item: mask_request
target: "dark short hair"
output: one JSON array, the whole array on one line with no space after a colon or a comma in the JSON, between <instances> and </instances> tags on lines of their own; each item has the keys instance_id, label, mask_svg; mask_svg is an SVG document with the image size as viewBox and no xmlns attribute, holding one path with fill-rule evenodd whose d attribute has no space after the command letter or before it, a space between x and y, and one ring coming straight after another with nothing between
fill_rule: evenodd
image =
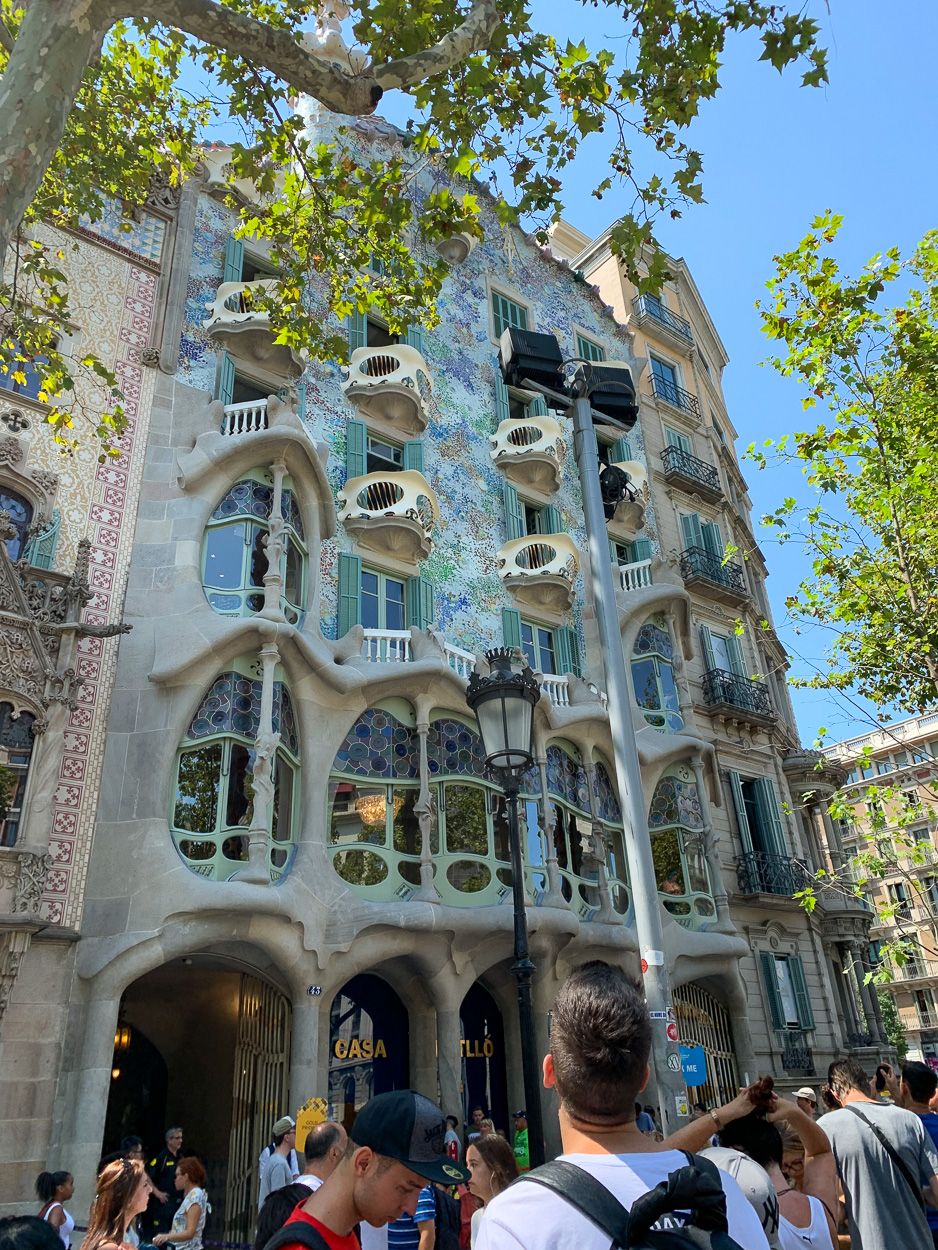
<instances>
[{"instance_id":1,"label":"dark short hair","mask_svg":"<svg viewBox=\"0 0 938 1250\"><path fill-rule=\"evenodd\" d=\"M829 1066L828 1073L828 1084L832 1092L839 1096L838 1091L844 1093L854 1089L869 1094L869 1077L865 1069L857 1060L846 1058L832 1062Z\"/></svg>"},{"instance_id":2,"label":"dark short hair","mask_svg":"<svg viewBox=\"0 0 938 1250\"><path fill-rule=\"evenodd\" d=\"M284 1225L298 1204L310 1196L310 1190L305 1184L293 1183L271 1192L265 1199L258 1213L254 1250L262 1250L271 1239Z\"/></svg>"},{"instance_id":3,"label":"dark short hair","mask_svg":"<svg viewBox=\"0 0 938 1250\"><path fill-rule=\"evenodd\" d=\"M446 1120L447 1124L454 1130L458 1127L458 1117L451 1115L447 1115Z\"/></svg>"},{"instance_id":4,"label":"dark short hair","mask_svg":"<svg viewBox=\"0 0 938 1250\"><path fill-rule=\"evenodd\" d=\"M930 1102L938 1088L938 1074L926 1064L918 1061L908 1061L902 1067L902 1080L908 1087L914 1101L921 1104Z\"/></svg>"},{"instance_id":5,"label":"dark short hair","mask_svg":"<svg viewBox=\"0 0 938 1250\"><path fill-rule=\"evenodd\" d=\"M784 1151L782 1137L777 1128L766 1120L764 1114L751 1113L727 1124L718 1134L720 1146L739 1149L743 1151L764 1168L771 1161L781 1166Z\"/></svg>"},{"instance_id":6,"label":"dark short hair","mask_svg":"<svg viewBox=\"0 0 938 1250\"><path fill-rule=\"evenodd\" d=\"M9 1216L0 1218L0 1250L61 1250L62 1243L57 1230L45 1220L34 1216Z\"/></svg>"},{"instance_id":7,"label":"dark short hair","mask_svg":"<svg viewBox=\"0 0 938 1250\"><path fill-rule=\"evenodd\" d=\"M563 983L553 1008L550 1047L558 1093L565 1108L575 1119L603 1124L628 1122L634 1118L634 1104L645 1078L651 1041L651 1029L647 1009L638 986L619 968L598 960L582 964Z\"/></svg>"},{"instance_id":8,"label":"dark short hair","mask_svg":"<svg viewBox=\"0 0 938 1250\"><path fill-rule=\"evenodd\" d=\"M334 1122L327 1121L313 1127L307 1134L304 1145L303 1154L307 1164L323 1159L327 1156L329 1152L340 1141L340 1127Z\"/></svg>"}]
</instances>

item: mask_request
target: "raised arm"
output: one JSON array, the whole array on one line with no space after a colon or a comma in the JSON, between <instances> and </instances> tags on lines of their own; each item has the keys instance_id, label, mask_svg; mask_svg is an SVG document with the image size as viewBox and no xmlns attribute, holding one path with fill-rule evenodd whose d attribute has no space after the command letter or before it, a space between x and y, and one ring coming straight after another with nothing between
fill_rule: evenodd
<instances>
[{"instance_id":1,"label":"raised arm","mask_svg":"<svg viewBox=\"0 0 938 1250\"><path fill-rule=\"evenodd\" d=\"M707 1146L711 1137L729 1123L752 1112L753 1106L747 1091L742 1091L735 1099L721 1107L683 1126L664 1140L663 1146L670 1149L695 1152Z\"/></svg>"},{"instance_id":2,"label":"raised arm","mask_svg":"<svg viewBox=\"0 0 938 1250\"><path fill-rule=\"evenodd\" d=\"M767 1118L771 1122L786 1121L794 1133L798 1136L805 1148L805 1162L802 1192L819 1199L825 1207L832 1222L832 1232L836 1232L840 1198L840 1189L835 1160L829 1138L820 1124L798 1107L796 1103L776 1096Z\"/></svg>"}]
</instances>

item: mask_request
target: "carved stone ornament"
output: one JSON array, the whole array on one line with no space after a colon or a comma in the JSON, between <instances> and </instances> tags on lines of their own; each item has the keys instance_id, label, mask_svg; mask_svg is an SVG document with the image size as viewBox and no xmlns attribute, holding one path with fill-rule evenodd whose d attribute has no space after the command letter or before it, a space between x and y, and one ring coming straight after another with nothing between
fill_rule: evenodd
<instances>
[{"instance_id":1,"label":"carved stone ornament","mask_svg":"<svg viewBox=\"0 0 938 1250\"><path fill-rule=\"evenodd\" d=\"M14 895L14 912L32 918L37 914L46 876L52 866L52 856L47 852L38 852L24 851L19 854L19 874Z\"/></svg>"},{"instance_id":2,"label":"carved stone ornament","mask_svg":"<svg viewBox=\"0 0 938 1250\"><path fill-rule=\"evenodd\" d=\"M156 347L150 346L142 349L140 356L140 362L144 367L155 368L159 366L160 360L160 350Z\"/></svg>"},{"instance_id":3,"label":"carved stone ornament","mask_svg":"<svg viewBox=\"0 0 938 1250\"><path fill-rule=\"evenodd\" d=\"M0 413L0 420L12 434L17 434L22 433L29 429L31 424L29 419L22 411L15 409L8 409Z\"/></svg>"},{"instance_id":4,"label":"carved stone ornament","mask_svg":"<svg viewBox=\"0 0 938 1250\"><path fill-rule=\"evenodd\" d=\"M30 944L31 933L14 930L0 934L0 1021L1 1023L10 999L17 975L23 958Z\"/></svg>"},{"instance_id":5,"label":"carved stone ornament","mask_svg":"<svg viewBox=\"0 0 938 1250\"><path fill-rule=\"evenodd\" d=\"M170 211L177 209L180 201L181 188L178 184L173 186L166 175L162 173L152 175L146 201L147 206Z\"/></svg>"},{"instance_id":6,"label":"carved stone ornament","mask_svg":"<svg viewBox=\"0 0 938 1250\"><path fill-rule=\"evenodd\" d=\"M22 460L25 454L22 442L14 435L9 435L0 439L0 466L12 467L18 465Z\"/></svg>"}]
</instances>

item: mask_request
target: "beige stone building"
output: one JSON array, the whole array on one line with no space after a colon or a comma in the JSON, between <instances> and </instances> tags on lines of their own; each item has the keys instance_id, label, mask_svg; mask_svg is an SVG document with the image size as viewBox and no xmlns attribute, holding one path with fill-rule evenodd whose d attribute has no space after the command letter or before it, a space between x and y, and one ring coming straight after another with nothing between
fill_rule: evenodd
<instances>
[{"instance_id":1,"label":"beige stone building","mask_svg":"<svg viewBox=\"0 0 938 1250\"><path fill-rule=\"evenodd\" d=\"M904 941L907 945L905 962L887 961L892 979L889 989L897 1006L909 1046L908 1057L938 1065L938 868L936 821L938 814L938 713L930 713L891 724L834 745L829 751L847 774L843 798L853 806L853 816L839 830L845 856L874 849L879 838L889 870L869 883L869 897L877 912L871 932L871 956L876 960L880 943ZM882 823L874 818L873 805L879 806ZM900 836L899 855L892 835ZM883 919L881 909L890 908ZM877 791L888 791L878 798Z\"/></svg>"},{"instance_id":2,"label":"beige stone building","mask_svg":"<svg viewBox=\"0 0 938 1250\"><path fill-rule=\"evenodd\" d=\"M99 1154L133 1131L155 1146L171 1121L208 1163L216 1229L243 1241L251 1225L256 1159L273 1119L317 1095L348 1123L369 1093L411 1083L460 1116L478 1101L505 1127L521 1093L512 954L511 880L503 799L486 778L464 688L478 651L500 644L521 648L540 677L535 759L521 796L539 1044L546 1048L552 999L567 970L586 958L605 957L638 972L638 955L579 493L566 418L500 380L495 347L506 324L556 333L566 355L626 362L636 387L640 416L627 437L598 420L603 460L625 466L636 489L608 526L620 612L675 1007L683 1040L705 1047L708 1083L688 1093L712 1104L766 1070L786 1089L806 1083L847 1047L870 1059L882 1052L881 1021L869 996L852 1015L845 973L865 952L870 913L859 901L825 901L810 918L790 897L831 843L824 799L838 779L800 749L733 436L720 385L727 355L683 261L658 300L633 297L601 237L593 242L566 225L553 233L553 255L485 216L485 241L451 240L438 328L395 336L371 314L349 318L349 367L314 366L278 344L252 297L276 272L265 254L235 239L212 172L225 155L216 150L177 200L152 208L166 241L149 259L103 238L84 241L116 312L112 343L139 404L117 484L89 464L87 498L55 567L67 573L79 538L115 531L89 565L109 569L108 599L84 609L133 626L119 644L64 631L92 661L55 753L41 734L28 772L14 727L0 743L26 787L0 851L5 876L16 866L3 924L6 989L0 1032L0 1116L17 1126L4 1136L0 1206L22 1205L41 1166L69 1167L84 1201ZM68 872L42 766L56 777L70 832ZM356 141L395 145L389 126L360 122ZM41 717L43 699L1 689L0 700ZM27 476L3 461L0 484L29 499ZM28 468L39 446L36 422L15 438ZM71 778L79 727L90 760ZM5 576L21 584L35 566L7 563ZM89 334L101 306L88 299ZM2 631L25 628L14 611Z\"/></svg>"}]
</instances>

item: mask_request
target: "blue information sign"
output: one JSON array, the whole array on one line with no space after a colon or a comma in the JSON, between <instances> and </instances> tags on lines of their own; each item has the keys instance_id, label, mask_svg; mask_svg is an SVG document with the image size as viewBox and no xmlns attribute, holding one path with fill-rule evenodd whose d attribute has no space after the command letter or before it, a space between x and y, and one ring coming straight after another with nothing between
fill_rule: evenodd
<instances>
[{"instance_id":1,"label":"blue information sign","mask_svg":"<svg viewBox=\"0 0 938 1250\"><path fill-rule=\"evenodd\" d=\"M688 1087L695 1087L704 1084L707 1079L707 1069L705 1052L703 1046L690 1046L680 1045L681 1064L684 1080Z\"/></svg>"}]
</instances>

